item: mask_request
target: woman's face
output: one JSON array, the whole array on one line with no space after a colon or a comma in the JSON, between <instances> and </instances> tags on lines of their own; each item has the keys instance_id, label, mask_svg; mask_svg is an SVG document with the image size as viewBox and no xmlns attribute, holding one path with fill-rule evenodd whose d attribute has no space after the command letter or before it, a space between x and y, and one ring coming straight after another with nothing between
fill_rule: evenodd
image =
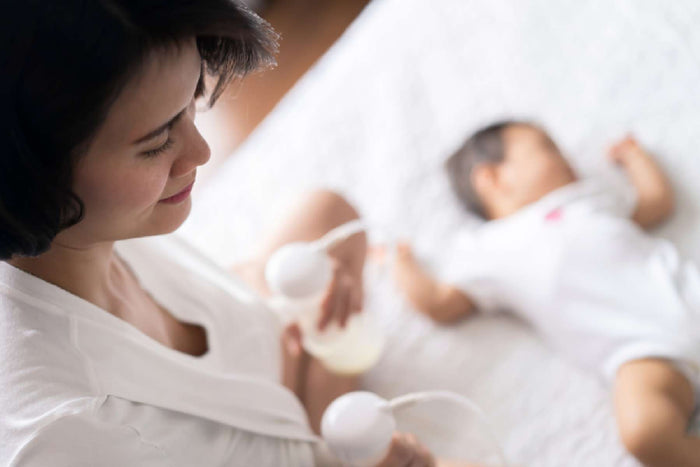
<instances>
[{"instance_id":1,"label":"woman's face","mask_svg":"<svg viewBox=\"0 0 700 467\"><path fill-rule=\"evenodd\" d=\"M210 157L209 148L194 125L195 109L194 95L201 71L201 61L194 39L179 46L153 52L142 68L141 73L130 82L114 102L104 122L75 168L73 190L85 203L85 215L81 222L59 234L57 241L78 247L96 243L172 232L185 221L191 208L191 201L186 189L195 181L197 166L204 164ZM184 190L184 194L177 200L164 200Z\"/></svg>"}]
</instances>

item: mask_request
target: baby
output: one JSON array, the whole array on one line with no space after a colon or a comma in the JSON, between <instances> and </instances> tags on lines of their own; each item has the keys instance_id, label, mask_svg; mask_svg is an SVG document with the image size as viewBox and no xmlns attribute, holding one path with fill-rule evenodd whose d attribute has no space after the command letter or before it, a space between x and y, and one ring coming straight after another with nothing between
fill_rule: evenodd
<instances>
[{"instance_id":1,"label":"baby","mask_svg":"<svg viewBox=\"0 0 700 467\"><path fill-rule=\"evenodd\" d=\"M579 180L551 138L541 128L526 122L506 121L477 131L446 163L452 187L463 204L489 221L459 245L459 264L438 281L421 268L406 244L400 245L394 272L399 286L413 304L438 322L450 322L478 311L506 309L526 318L549 342L575 362L601 374L612 386L619 434L626 448L646 466L700 467L700 439L685 433L696 403L697 371L700 360L700 275L694 266L680 258L671 243L648 235L644 230L663 222L673 211L673 194L668 180L650 155L631 136L610 148L609 157L626 170L637 196L626 196L594 181Z\"/></svg>"}]
</instances>

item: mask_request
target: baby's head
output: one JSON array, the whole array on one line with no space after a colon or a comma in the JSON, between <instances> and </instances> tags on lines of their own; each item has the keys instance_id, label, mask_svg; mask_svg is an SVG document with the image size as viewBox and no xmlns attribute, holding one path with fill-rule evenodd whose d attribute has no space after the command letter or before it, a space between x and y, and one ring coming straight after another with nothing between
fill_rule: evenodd
<instances>
[{"instance_id":1,"label":"baby's head","mask_svg":"<svg viewBox=\"0 0 700 467\"><path fill-rule=\"evenodd\" d=\"M537 200L552 191L576 180L574 172L552 140L544 130L531 123L519 121L503 121L488 126L478 131L447 161L446 166L451 184L458 197L467 208L486 219L494 219L504 217Z\"/></svg>"}]
</instances>

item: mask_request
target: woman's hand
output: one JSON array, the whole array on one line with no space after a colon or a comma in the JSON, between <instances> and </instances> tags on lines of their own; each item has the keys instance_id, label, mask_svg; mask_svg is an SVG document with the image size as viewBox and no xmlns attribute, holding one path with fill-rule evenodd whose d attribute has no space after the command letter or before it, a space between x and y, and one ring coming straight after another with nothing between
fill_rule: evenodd
<instances>
[{"instance_id":1,"label":"woman's hand","mask_svg":"<svg viewBox=\"0 0 700 467\"><path fill-rule=\"evenodd\" d=\"M425 446L423 446L413 434L395 432L393 436L392 440L388 453L380 463L375 467L435 467L436 463L435 459Z\"/></svg>"},{"instance_id":2,"label":"woman's hand","mask_svg":"<svg viewBox=\"0 0 700 467\"><path fill-rule=\"evenodd\" d=\"M322 302L320 317L317 324L319 330L325 329L328 324L335 321L342 327L344 327L350 315L361 311L363 304L363 293L361 280L356 277L344 264L334 258L333 276Z\"/></svg>"}]
</instances>

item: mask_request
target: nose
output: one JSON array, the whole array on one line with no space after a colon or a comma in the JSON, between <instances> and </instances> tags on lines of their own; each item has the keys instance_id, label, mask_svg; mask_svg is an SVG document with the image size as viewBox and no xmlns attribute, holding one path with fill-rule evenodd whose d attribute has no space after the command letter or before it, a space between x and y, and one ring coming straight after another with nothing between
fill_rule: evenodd
<instances>
[{"instance_id":1,"label":"nose","mask_svg":"<svg viewBox=\"0 0 700 467\"><path fill-rule=\"evenodd\" d=\"M175 178L188 175L198 166L203 165L210 159L211 151L209 146L200 133L191 119L186 122L187 127L183 134L185 140L180 153L174 163L171 169L171 177Z\"/></svg>"}]
</instances>

